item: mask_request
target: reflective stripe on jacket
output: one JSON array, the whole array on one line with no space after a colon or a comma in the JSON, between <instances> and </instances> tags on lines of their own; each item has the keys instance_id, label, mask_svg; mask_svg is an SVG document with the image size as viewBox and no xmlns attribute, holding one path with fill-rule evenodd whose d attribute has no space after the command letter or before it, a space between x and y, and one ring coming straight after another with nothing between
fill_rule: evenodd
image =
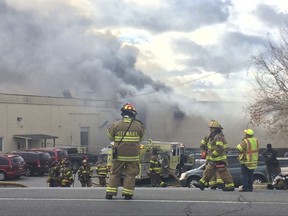
<instances>
[{"instance_id":1,"label":"reflective stripe on jacket","mask_svg":"<svg viewBox=\"0 0 288 216\"><path fill-rule=\"evenodd\" d=\"M258 159L259 143L257 138L253 138L246 138L239 144L238 144L236 148L238 149L239 153L238 160L239 158L240 163L245 165L248 169L256 169L258 164Z\"/></svg>"},{"instance_id":2,"label":"reflective stripe on jacket","mask_svg":"<svg viewBox=\"0 0 288 216\"><path fill-rule=\"evenodd\" d=\"M150 161L150 165L149 170L150 172L154 171L156 173L160 174L162 169L161 165L157 159L157 156L152 156L151 160Z\"/></svg>"},{"instance_id":3,"label":"reflective stripe on jacket","mask_svg":"<svg viewBox=\"0 0 288 216\"><path fill-rule=\"evenodd\" d=\"M123 117L123 119L119 121L115 122L110 126L108 127L107 131L107 135L110 140L114 141L114 147L117 148L117 154L118 152L117 160L122 161L139 161L139 145L140 141L143 137L145 134L143 123L136 119L134 119L127 117ZM134 121L131 123L132 119ZM126 132L127 128L129 130Z\"/></svg>"},{"instance_id":4,"label":"reflective stripe on jacket","mask_svg":"<svg viewBox=\"0 0 288 216\"><path fill-rule=\"evenodd\" d=\"M210 161L219 162L217 161L227 162L227 149L228 145L225 138L221 133L217 133L214 137L210 138L209 139L207 143L207 153L206 160ZM204 137L204 143L206 138L205 139Z\"/></svg>"}]
</instances>

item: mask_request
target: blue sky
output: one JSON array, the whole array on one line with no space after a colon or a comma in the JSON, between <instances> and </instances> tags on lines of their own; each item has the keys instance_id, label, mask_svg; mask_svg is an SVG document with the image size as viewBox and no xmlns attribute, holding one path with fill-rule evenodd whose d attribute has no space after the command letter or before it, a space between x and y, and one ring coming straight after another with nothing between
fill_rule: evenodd
<instances>
[{"instance_id":1,"label":"blue sky","mask_svg":"<svg viewBox=\"0 0 288 216\"><path fill-rule=\"evenodd\" d=\"M179 100L178 94L190 100L244 100L252 77L250 67L251 57L264 49L268 38L276 38L279 30L287 20L288 1L282 0L255 0L251 1L229 0L117 0L3 0L0 3L0 69L1 79L0 92L7 93L28 94L52 96L62 96L62 92L68 88L74 97L90 97L98 99L143 100L151 99L173 101Z\"/></svg>"}]
</instances>

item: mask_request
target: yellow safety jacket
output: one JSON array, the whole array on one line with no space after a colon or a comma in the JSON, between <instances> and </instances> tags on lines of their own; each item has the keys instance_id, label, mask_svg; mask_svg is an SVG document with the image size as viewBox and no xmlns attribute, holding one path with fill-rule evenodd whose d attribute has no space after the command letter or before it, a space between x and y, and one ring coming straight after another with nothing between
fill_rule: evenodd
<instances>
[{"instance_id":1,"label":"yellow safety jacket","mask_svg":"<svg viewBox=\"0 0 288 216\"><path fill-rule=\"evenodd\" d=\"M160 174L162 169L161 165L158 160L157 157L158 156L152 156L151 160L150 158L150 163L149 170L150 172L154 172L158 174Z\"/></svg>"},{"instance_id":2,"label":"yellow safety jacket","mask_svg":"<svg viewBox=\"0 0 288 216\"><path fill-rule=\"evenodd\" d=\"M216 135L210 138L209 136L205 136L205 138L201 141L200 148L202 150L206 149L207 150L207 154L206 159L208 161L218 162L222 161L223 162L227 162L227 151L228 145L225 138L221 133L217 133Z\"/></svg>"},{"instance_id":3,"label":"yellow safety jacket","mask_svg":"<svg viewBox=\"0 0 288 216\"><path fill-rule=\"evenodd\" d=\"M115 122L110 126L108 127L107 131L107 135L110 140L114 141L114 148L117 148L118 156L117 155L117 160L122 161L139 161L139 145L140 141L143 137L145 134L145 130L142 122L136 119L134 119L134 120L128 117L123 117L123 119L119 121ZM132 124L130 126L130 124L132 120L133 120ZM127 128L129 130L126 132Z\"/></svg>"},{"instance_id":4,"label":"yellow safety jacket","mask_svg":"<svg viewBox=\"0 0 288 216\"><path fill-rule=\"evenodd\" d=\"M259 143L257 138L246 138L239 144L238 144L236 148L238 149L239 153L238 160L239 158L240 163L245 165L248 169L256 169L258 164L258 159Z\"/></svg>"}]
</instances>

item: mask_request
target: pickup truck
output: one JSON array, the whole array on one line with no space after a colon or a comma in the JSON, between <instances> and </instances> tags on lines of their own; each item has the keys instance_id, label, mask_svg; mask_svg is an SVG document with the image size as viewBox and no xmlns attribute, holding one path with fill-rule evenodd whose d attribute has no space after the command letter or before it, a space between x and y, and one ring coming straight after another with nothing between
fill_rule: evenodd
<instances>
[{"instance_id":1,"label":"pickup truck","mask_svg":"<svg viewBox=\"0 0 288 216\"><path fill-rule=\"evenodd\" d=\"M79 153L77 148L75 147L59 147L62 149L66 150L68 154L68 159L70 160L72 167L73 171L77 171L81 165L83 160L86 159L89 164L96 164L96 163L98 159L98 155L91 154L85 153Z\"/></svg>"}]
</instances>

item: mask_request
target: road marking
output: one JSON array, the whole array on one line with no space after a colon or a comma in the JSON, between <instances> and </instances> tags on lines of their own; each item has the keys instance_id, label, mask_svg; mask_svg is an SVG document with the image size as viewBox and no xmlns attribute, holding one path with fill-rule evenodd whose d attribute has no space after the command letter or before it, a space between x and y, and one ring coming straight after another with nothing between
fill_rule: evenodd
<instances>
[{"instance_id":1,"label":"road marking","mask_svg":"<svg viewBox=\"0 0 288 216\"><path fill-rule=\"evenodd\" d=\"M241 202L242 201L208 201L178 200L137 200L133 199L128 201L123 199L117 199L117 198L110 200L104 199L100 199L94 198L96 199L88 198L77 198L79 199L71 198L73 199L67 198L0 198L0 201L88 201L93 202L97 201L104 202L119 202L117 201L124 202L142 202L151 203L149 202L158 203L205 203L226 204L247 204L251 203L258 204L265 204L274 205L272 204L281 205L287 205L288 203L288 202L278 202L254 201L249 202L245 201Z\"/></svg>"}]
</instances>

